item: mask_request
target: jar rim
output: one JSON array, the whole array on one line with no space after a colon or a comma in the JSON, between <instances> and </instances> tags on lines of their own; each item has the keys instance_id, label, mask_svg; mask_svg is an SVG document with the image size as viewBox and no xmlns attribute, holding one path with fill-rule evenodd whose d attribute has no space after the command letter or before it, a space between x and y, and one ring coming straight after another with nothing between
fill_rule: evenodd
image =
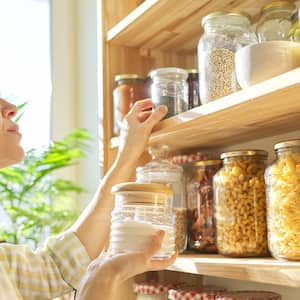
<instances>
[{"instance_id":1,"label":"jar rim","mask_svg":"<svg viewBox=\"0 0 300 300\"><path fill-rule=\"evenodd\" d=\"M144 78L143 76L136 74L119 74L115 76L115 82L122 80L131 79L138 79L143 80Z\"/></svg>"},{"instance_id":2,"label":"jar rim","mask_svg":"<svg viewBox=\"0 0 300 300\"><path fill-rule=\"evenodd\" d=\"M293 10L296 9L296 5L293 3L287 0L284 0L280 1L274 1L263 6L261 10L261 14L265 14L265 13L270 11L274 9L282 8L289 9Z\"/></svg>"},{"instance_id":3,"label":"jar rim","mask_svg":"<svg viewBox=\"0 0 300 300\"><path fill-rule=\"evenodd\" d=\"M156 76L165 75L171 75L180 78L187 79L188 75L188 73L185 69L174 67L167 67L165 68L159 68L154 70L150 72L150 76L152 79Z\"/></svg>"},{"instance_id":4,"label":"jar rim","mask_svg":"<svg viewBox=\"0 0 300 300\"><path fill-rule=\"evenodd\" d=\"M153 193L164 194L169 196L173 196L173 192L171 188L164 184L158 183L149 183L129 182L125 182L113 186L111 190L113 194L125 192L134 192Z\"/></svg>"},{"instance_id":5,"label":"jar rim","mask_svg":"<svg viewBox=\"0 0 300 300\"><path fill-rule=\"evenodd\" d=\"M251 24L251 16L248 14L242 11L217 11L210 13L203 17L201 23L204 28L206 22L209 20L220 17L229 16L236 16L243 17L248 20L249 24Z\"/></svg>"},{"instance_id":6,"label":"jar rim","mask_svg":"<svg viewBox=\"0 0 300 300\"><path fill-rule=\"evenodd\" d=\"M300 139L290 139L292 140L287 140L279 142L274 145L274 149L277 150L282 149L280 148L293 147L300 146Z\"/></svg>"},{"instance_id":7,"label":"jar rim","mask_svg":"<svg viewBox=\"0 0 300 300\"><path fill-rule=\"evenodd\" d=\"M220 157L222 158L220 159L224 159L232 157L245 156L259 156L266 159L268 155L268 152L264 150L256 149L251 149L247 150L239 150L227 152L222 153Z\"/></svg>"}]
</instances>

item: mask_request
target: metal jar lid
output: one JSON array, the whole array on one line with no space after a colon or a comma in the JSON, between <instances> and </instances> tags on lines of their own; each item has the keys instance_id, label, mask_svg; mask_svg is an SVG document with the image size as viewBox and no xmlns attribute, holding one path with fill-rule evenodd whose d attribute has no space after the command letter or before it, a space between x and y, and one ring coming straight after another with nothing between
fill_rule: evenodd
<instances>
[{"instance_id":1,"label":"metal jar lid","mask_svg":"<svg viewBox=\"0 0 300 300\"><path fill-rule=\"evenodd\" d=\"M290 140L282 141L280 142L275 144L274 149L277 150L282 148L293 147L300 147L300 139L292 139L294 140Z\"/></svg>"},{"instance_id":2,"label":"metal jar lid","mask_svg":"<svg viewBox=\"0 0 300 300\"><path fill-rule=\"evenodd\" d=\"M143 80L144 78L143 76L136 74L119 74L115 76L115 82L117 82L121 80L128 80L132 79Z\"/></svg>"},{"instance_id":3,"label":"metal jar lid","mask_svg":"<svg viewBox=\"0 0 300 300\"><path fill-rule=\"evenodd\" d=\"M245 17L251 24L251 16L248 14L244 12L236 11L217 11L210 13L202 18L202 22L201 23L204 28L205 23L209 20L220 17L229 16L234 16Z\"/></svg>"},{"instance_id":4,"label":"metal jar lid","mask_svg":"<svg viewBox=\"0 0 300 300\"><path fill-rule=\"evenodd\" d=\"M281 1L274 1L263 6L261 10L261 14L265 14L265 13L270 11L274 9L278 9L282 8L292 10L296 9L296 5L290 1L286 1L285 0Z\"/></svg>"},{"instance_id":5,"label":"metal jar lid","mask_svg":"<svg viewBox=\"0 0 300 300\"><path fill-rule=\"evenodd\" d=\"M227 152L221 154L221 159L224 159L234 157L247 156L251 157L252 156L259 156L265 159L267 158L268 154L265 150L255 150L249 149L251 150L239 150L235 151Z\"/></svg>"}]
</instances>

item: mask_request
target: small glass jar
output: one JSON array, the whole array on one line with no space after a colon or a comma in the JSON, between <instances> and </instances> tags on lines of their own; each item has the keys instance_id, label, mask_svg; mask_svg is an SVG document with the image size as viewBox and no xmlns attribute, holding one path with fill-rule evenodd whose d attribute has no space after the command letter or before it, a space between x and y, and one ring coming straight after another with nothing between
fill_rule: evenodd
<instances>
[{"instance_id":1,"label":"small glass jar","mask_svg":"<svg viewBox=\"0 0 300 300\"><path fill-rule=\"evenodd\" d=\"M259 42L277 40L289 40L288 33L291 27L292 23L291 18L296 8L295 4L288 1L275 1L270 3L269 3L262 8L261 12L261 16L256 29L257 34Z\"/></svg>"},{"instance_id":2,"label":"small glass jar","mask_svg":"<svg viewBox=\"0 0 300 300\"><path fill-rule=\"evenodd\" d=\"M118 135L120 130L121 123L126 114L127 114L134 103L138 100L144 99L146 95L144 87L144 78L139 75L135 74L122 74L120 75L116 75L115 78L116 86L113 92L113 99L114 103L113 118L114 122L113 127L113 131L114 135Z\"/></svg>"},{"instance_id":3,"label":"small glass jar","mask_svg":"<svg viewBox=\"0 0 300 300\"><path fill-rule=\"evenodd\" d=\"M213 182L213 177L220 168L221 166L221 160L208 160L206 161L202 161L190 164L189 171L189 178L187 184L188 221L188 244L189 248L203 253L217 253L216 238L216 228L214 214Z\"/></svg>"},{"instance_id":4,"label":"small glass jar","mask_svg":"<svg viewBox=\"0 0 300 300\"><path fill-rule=\"evenodd\" d=\"M192 109L193 108L201 105L200 99L199 88L199 75L198 70L194 69L189 69L191 70L187 70L188 74L187 82L188 84L188 109Z\"/></svg>"},{"instance_id":5,"label":"small glass jar","mask_svg":"<svg viewBox=\"0 0 300 300\"><path fill-rule=\"evenodd\" d=\"M235 59L235 52L242 47L257 42L256 36L251 30L251 20L249 16L244 14L233 12L215 12L205 16L202 20L202 24L204 32L199 41L198 46L198 68L200 75L200 95L201 103L204 104L237 91L240 89L236 78L234 61Z\"/></svg>"},{"instance_id":6,"label":"small glass jar","mask_svg":"<svg viewBox=\"0 0 300 300\"><path fill-rule=\"evenodd\" d=\"M291 19L292 25L290 29L289 30L288 35L288 39L295 42L300 42L300 24L299 20L300 10L299 8L292 16Z\"/></svg>"},{"instance_id":7,"label":"small glass jar","mask_svg":"<svg viewBox=\"0 0 300 300\"><path fill-rule=\"evenodd\" d=\"M153 101L155 105L160 105L165 104L168 108L168 112L165 119L183 112L187 110L188 104L188 88L186 80L187 80L188 74L186 70L178 68L161 68L151 71L150 75L153 81L151 91Z\"/></svg>"},{"instance_id":8,"label":"small glass jar","mask_svg":"<svg viewBox=\"0 0 300 300\"><path fill-rule=\"evenodd\" d=\"M235 257L264 256L268 254L267 239L266 212L265 181L264 182L265 161L267 158L267 152L262 150L243 150L224 153L220 156L223 161L223 166L214 177L215 213L217 232L217 246L220 254Z\"/></svg>"},{"instance_id":9,"label":"small glass jar","mask_svg":"<svg viewBox=\"0 0 300 300\"><path fill-rule=\"evenodd\" d=\"M152 157L151 161L145 165L137 168L136 173L137 182L151 182L167 184L172 188L174 194L172 207L176 218L176 250L180 253L186 249L187 239L187 209L185 193L183 185L183 167L173 164L167 159L168 157L169 149L167 145L159 145L161 146L149 147L148 151Z\"/></svg>"},{"instance_id":10,"label":"small glass jar","mask_svg":"<svg viewBox=\"0 0 300 300\"><path fill-rule=\"evenodd\" d=\"M267 169L265 173L265 179L267 187L267 211L268 229L269 247L272 255L279 259L296 260L300 260L300 183L300 139L277 143L274 148L276 152L276 159Z\"/></svg>"},{"instance_id":11,"label":"small glass jar","mask_svg":"<svg viewBox=\"0 0 300 300\"><path fill-rule=\"evenodd\" d=\"M273 292L263 291L234 291L232 292L225 292L220 294L216 296L215 300L250 300L248 299L255 300L281 300L281 295L278 294Z\"/></svg>"},{"instance_id":12,"label":"small glass jar","mask_svg":"<svg viewBox=\"0 0 300 300\"><path fill-rule=\"evenodd\" d=\"M159 284L161 283L153 282L144 282L142 283L135 283L134 286L134 292L136 295L136 300L168 300L168 292L171 287L171 285Z\"/></svg>"},{"instance_id":13,"label":"small glass jar","mask_svg":"<svg viewBox=\"0 0 300 300\"><path fill-rule=\"evenodd\" d=\"M171 206L173 193L171 189L165 185L161 184L129 182L116 185L111 189L115 196L115 206L112 213L111 222L111 226L110 243L109 248L112 253L116 254L137 251L142 251L151 240L152 235L159 230L164 230L165 234L161 249L155 254L154 258L158 259L167 258L171 256L175 250L175 218Z\"/></svg>"}]
</instances>

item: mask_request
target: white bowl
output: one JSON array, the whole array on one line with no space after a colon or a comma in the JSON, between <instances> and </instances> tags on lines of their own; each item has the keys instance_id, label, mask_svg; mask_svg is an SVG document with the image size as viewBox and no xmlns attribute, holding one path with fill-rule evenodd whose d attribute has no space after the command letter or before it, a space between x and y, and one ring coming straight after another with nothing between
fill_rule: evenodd
<instances>
[{"instance_id":1,"label":"white bowl","mask_svg":"<svg viewBox=\"0 0 300 300\"><path fill-rule=\"evenodd\" d=\"M285 41L268 41L260 43L246 46L238 50L235 55L235 69L238 83L243 89L252 85L289 71L300 66L300 43Z\"/></svg>"}]
</instances>

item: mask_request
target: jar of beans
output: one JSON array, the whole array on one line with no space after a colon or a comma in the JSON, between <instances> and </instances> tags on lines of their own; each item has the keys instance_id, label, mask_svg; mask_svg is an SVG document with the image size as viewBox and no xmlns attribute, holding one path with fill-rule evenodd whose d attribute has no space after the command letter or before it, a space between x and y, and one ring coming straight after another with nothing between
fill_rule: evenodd
<instances>
[{"instance_id":1,"label":"jar of beans","mask_svg":"<svg viewBox=\"0 0 300 300\"><path fill-rule=\"evenodd\" d=\"M213 177L220 168L221 166L221 160L207 160L190 164L190 165L184 169L189 172L189 177L187 181L187 186L188 218L188 244L189 248L203 253L217 253L216 240L216 228L214 214L213 183Z\"/></svg>"},{"instance_id":2,"label":"jar of beans","mask_svg":"<svg viewBox=\"0 0 300 300\"><path fill-rule=\"evenodd\" d=\"M266 203L264 173L265 171L265 161L267 158L267 152L263 150L242 150L224 153L220 156L223 161L223 166L220 170L214 177L214 183L215 203L216 209L215 213L217 232L217 246L220 254L236 257L264 256L268 254L267 239L266 212Z\"/></svg>"},{"instance_id":3,"label":"jar of beans","mask_svg":"<svg viewBox=\"0 0 300 300\"><path fill-rule=\"evenodd\" d=\"M220 294L216 296L215 300L264 300L282 300L281 295L278 294L273 292L263 291L233 291L231 292L225 292Z\"/></svg>"},{"instance_id":4,"label":"jar of beans","mask_svg":"<svg viewBox=\"0 0 300 300\"><path fill-rule=\"evenodd\" d=\"M124 117L129 111L132 105L138 100L144 99L147 95L145 91L144 84L144 79L142 76L135 74L121 74L115 76L116 87L113 92L113 99L114 103L113 118L114 119L113 130L114 135L118 135L120 130L120 125Z\"/></svg>"},{"instance_id":5,"label":"jar of beans","mask_svg":"<svg viewBox=\"0 0 300 300\"><path fill-rule=\"evenodd\" d=\"M200 75L200 99L202 104L215 100L237 91L240 89L236 79L234 59L235 59L235 53L240 47L258 42L255 33L251 31L251 21L250 16L241 13L233 12L214 12L209 14L202 19L202 24L204 32L199 41L198 46L198 68Z\"/></svg>"},{"instance_id":6,"label":"jar of beans","mask_svg":"<svg viewBox=\"0 0 300 300\"><path fill-rule=\"evenodd\" d=\"M267 211L269 247L273 257L291 260L300 260L300 196L300 139L281 142L275 145L275 149L277 157L275 161L268 167L265 173L265 177L267 188Z\"/></svg>"}]
</instances>

